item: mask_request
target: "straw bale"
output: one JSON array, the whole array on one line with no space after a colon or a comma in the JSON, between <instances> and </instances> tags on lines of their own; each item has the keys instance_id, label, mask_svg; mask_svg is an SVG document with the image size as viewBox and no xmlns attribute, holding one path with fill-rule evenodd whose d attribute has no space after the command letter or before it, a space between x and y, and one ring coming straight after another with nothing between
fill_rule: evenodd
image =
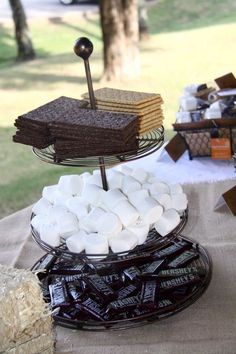
<instances>
[{"instance_id":1,"label":"straw bale","mask_svg":"<svg viewBox=\"0 0 236 354\"><path fill-rule=\"evenodd\" d=\"M52 327L52 321L49 310L43 299L37 276L28 270L21 270L0 265L0 279L1 283L0 292L0 352L19 354L34 354L44 352L53 353L54 337Z\"/></svg>"}]
</instances>

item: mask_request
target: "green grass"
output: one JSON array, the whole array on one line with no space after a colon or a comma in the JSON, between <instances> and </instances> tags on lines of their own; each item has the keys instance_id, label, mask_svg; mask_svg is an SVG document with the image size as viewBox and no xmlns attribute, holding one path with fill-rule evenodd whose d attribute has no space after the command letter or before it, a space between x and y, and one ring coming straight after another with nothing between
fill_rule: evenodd
<instances>
[{"instance_id":1,"label":"green grass","mask_svg":"<svg viewBox=\"0 0 236 354\"><path fill-rule=\"evenodd\" d=\"M90 63L95 88L106 86L161 93L164 99L165 127L168 131L168 138L172 133L172 124L175 120L175 113L178 108L178 101L183 88L187 84L197 82L201 83L205 82L210 83L215 78L231 71L235 73L235 59L236 55L235 40L236 27L235 18L235 3L227 0L223 2L216 0L212 1L182 0L164 0L150 8L150 23L151 35L150 40L141 44L141 78L130 82L112 82L108 84L100 82L103 68L102 63L102 49L101 34L98 18L94 15L85 20L74 16L51 20L35 20L29 23L38 58L32 62L16 64L14 60L15 52L12 23L5 23L0 26L0 97L1 101L0 132L0 218L31 203L39 198L43 186L55 183L61 174L80 173L81 169L53 166L42 162L33 156L30 148L26 146L12 143L12 136L15 130L13 126L15 118L19 115L62 95L78 98L87 90L83 64L81 60L75 56L72 50L75 39L80 36L88 36L94 43L94 51Z\"/></svg>"},{"instance_id":2,"label":"green grass","mask_svg":"<svg viewBox=\"0 0 236 354\"><path fill-rule=\"evenodd\" d=\"M236 22L236 2L231 0L180 0L158 0L158 4L156 5L154 10L150 10L150 28L152 33L159 33L176 31L199 28L209 26Z\"/></svg>"}]
</instances>

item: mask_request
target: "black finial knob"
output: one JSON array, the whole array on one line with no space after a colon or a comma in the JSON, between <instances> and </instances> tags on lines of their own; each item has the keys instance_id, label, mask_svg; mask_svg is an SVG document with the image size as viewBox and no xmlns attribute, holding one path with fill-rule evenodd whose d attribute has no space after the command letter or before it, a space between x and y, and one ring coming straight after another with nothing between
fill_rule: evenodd
<instances>
[{"instance_id":1,"label":"black finial knob","mask_svg":"<svg viewBox=\"0 0 236 354\"><path fill-rule=\"evenodd\" d=\"M84 60L87 60L93 51L93 45L91 41L87 38L85 37L81 37L76 40L74 47L74 51L76 55L80 57Z\"/></svg>"}]
</instances>

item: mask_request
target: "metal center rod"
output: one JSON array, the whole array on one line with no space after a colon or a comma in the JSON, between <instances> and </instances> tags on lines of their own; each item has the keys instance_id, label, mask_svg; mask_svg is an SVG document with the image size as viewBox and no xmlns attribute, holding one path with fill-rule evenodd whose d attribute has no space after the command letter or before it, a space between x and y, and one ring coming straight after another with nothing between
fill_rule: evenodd
<instances>
[{"instance_id":1,"label":"metal center rod","mask_svg":"<svg viewBox=\"0 0 236 354\"><path fill-rule=\"evenodd\" d=\"M90 68L89 61L85 59L84 62L86 75L88 87L90 102L90 104L91 108L95 110L96 108L96 104L95 99L92 82ZM105 162L103 157L99 157L99 162L101 175L103 188L106 192L108 190L108 186L107 181L105 167Z\"/></svg>"}]
</instances>

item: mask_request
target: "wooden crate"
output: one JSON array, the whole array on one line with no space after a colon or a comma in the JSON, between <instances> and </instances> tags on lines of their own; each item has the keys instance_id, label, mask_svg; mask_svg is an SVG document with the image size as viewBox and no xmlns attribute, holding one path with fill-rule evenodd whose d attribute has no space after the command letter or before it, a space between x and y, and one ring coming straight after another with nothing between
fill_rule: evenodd
<instances>
[{"instance_id":1,"label":"wooden crate","mask_svg":"<svg viewBox=\"0 0 236 354\"><path fill-rule=\"evenodd\" d=\"M185 123L177 123L173 124L174 131L181 135L185 142L189 153L189 158L205 156L211 156L211 148L210 141L212 134L217 130L220 138L230 138L231 150L232 156L236 150L236 118L221 118L219 119L208 119L197 122Z\"/></svg>"}]
</instances>

